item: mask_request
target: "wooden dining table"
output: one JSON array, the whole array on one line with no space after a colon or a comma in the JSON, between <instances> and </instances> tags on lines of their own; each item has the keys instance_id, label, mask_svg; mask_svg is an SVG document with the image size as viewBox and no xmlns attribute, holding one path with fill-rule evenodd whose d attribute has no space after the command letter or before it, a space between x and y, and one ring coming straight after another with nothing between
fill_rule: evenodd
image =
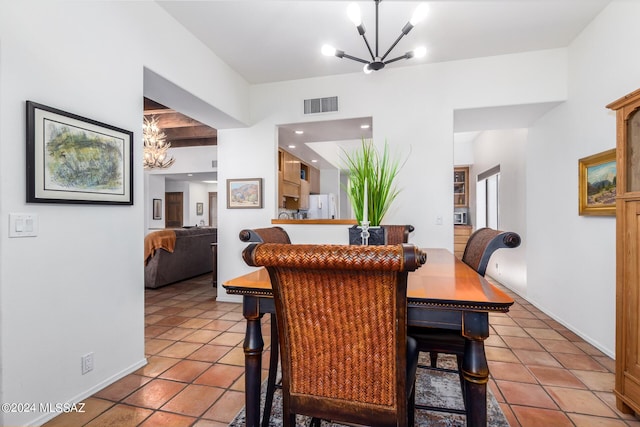
<instances>
[{"instance_id":1,"label":"wooden dining table","mask_svg":"<svg viewBox=\"0 0 640 427\"><path fill-rule=\"evenodd\" d=\"M465 339L462 372L465 383L465 407L468 426L487 426L486 389L489 373L483 342L489 335L489 312L507 312L513 301L508 295L490 283L469 266L459 260L449 250L438 248L426 248L427 261L422 267L408 274L408 326L435 327L460 331ZM256 427L260 426L260 399L262 354L264 345L261 327L261 319L264 314L275 312L270 279L267 270L262 268L255 271L222 283L228 294L243 295L243 314L247 323L244 343L245 363L245 397L246 427Z\"/></svg>"}]
</instances>

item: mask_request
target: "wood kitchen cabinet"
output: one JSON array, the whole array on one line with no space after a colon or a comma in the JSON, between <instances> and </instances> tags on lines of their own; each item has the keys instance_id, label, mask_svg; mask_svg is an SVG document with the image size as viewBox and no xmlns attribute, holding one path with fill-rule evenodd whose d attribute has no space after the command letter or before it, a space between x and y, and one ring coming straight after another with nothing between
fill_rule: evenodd
<instances>
[{"instance_id":1,"label":"wood kitchen cabinet","mask_svg":"<svg viewBox=\"0 0 640 427\"><path fill-rule=\"evenodd\" d=\"M468 225L454 225L454 254L457 258L462 259L467 242L469 238L472 233L472 227Z\"/></svg>"},{"instance_id":2,"label":"wood kitchen cabinet","mask_svg":"<svg viewBox=\"0 0 640 427\"><path fill-rule=\"evenodd\" d=\"M287 202L285 199L287 197L296 199L300 197L300 160L291 154L283 150L279 150L278 154L279 156L278 160L279 172L278 181L279 206L284 207Z\"/></svg>"},{"instance_id":3,"label":"wood kitchen cabinet","mask_svg":"<svg viewBox=\"0 0 640 427\"><path fill-rule=\"evenodd\" d=\"M285 181L283 181L282 186L282 195L285 197L292 198L296 198L296 199L300 197L300 184L293 184L289 182Z\"/></svg>"},{"instance_id":4,"label":"wood kitchen cabinet","mask_svg":"<svg viewBox=\"0 0 640 427\"><path fill-rule=\"evenodd\" d=\"M308 181L309 179L310 188L309 190L310 194L320 194L320 170L314 167L309 166L309 174Z\"/></svg>"},{"instance_id":5,"label":"wood kitchen cabinet","mask_svg":"<svg viewBox=\"0 0 640 427\"><path fill-rule=\"evenodd\" d=\"M281 151L283 154L283 177L284 181L294 184L299 185L300 181L300 167L301 163L299 159L286 151Z\"/></svg>"},{"instance_id":6,"label":"wood kitchen cabinet","mask_svg":"<svg viewBox=\"0 0 640 427\"><path fill-rule=\"evenodd\" d=\"M616 214L616 354L615 384L616 404L619 410L626 413L640 413L640 226L640 163L637 159L640 155L640 89L606 106L616 112L617 133L616 156L617 181Z\"/></svg>"},{"instance_id":7,"label":"wood kitchen cabinet","mask_svg":"<svg viewBox=\"0 0 640 427\"><path fill-rule=\"evenodd\" d=\"M309 181L301 179L300 190L300 195L298 203L298 210L309 210L309 196L310 186Z\"/></svg>"},{"instance_id":8,"label":"wood kitchen cabinet","mask_svg":"<svg viewBox=\"0 0 640 427\"><path fill-rule=\"evenodd\" d=\"M320 184L320 171L317 169L303 162L298 158L287 151L278 150L278 207L296 210L307 210L309 207L309 194L319 194Z\"/></svg>"},{"instance_id":9,"label":"wood kitchen cabinet","mask_svg":"<svg viewBox=\"0 0 640 427\"><path fill-rule=\"evenodd\" d=\"M283 192L283 173L280 169L278 172L278 207L280 208L284 208L285 206L285 200L286 202Z\"/></svg>"},{"instance_id":10,"label":"wood kitchen cabinet","mask_svg":"<svg viewBox=\"0 0 640 427\"><path fill-rule=\"evenodd\" d=\"M454 170L454 207L469 207L469 185L468 181L469 171L469 167L455 167Z\"/></svg>"}]
</instances>

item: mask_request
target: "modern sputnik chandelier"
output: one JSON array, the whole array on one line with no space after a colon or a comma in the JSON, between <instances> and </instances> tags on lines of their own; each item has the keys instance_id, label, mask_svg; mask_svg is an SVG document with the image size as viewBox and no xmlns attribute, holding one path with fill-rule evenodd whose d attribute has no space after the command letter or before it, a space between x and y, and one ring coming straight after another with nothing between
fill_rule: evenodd
<instances>
[{"instance_id":1,"label":"modern sputnik chandelier","mask_svg":"<svg viewBox=\"0 0 640 427\"><path fill-rule=\"evenodd\" d=\"M362 36L371 57L371 60L362 59L348 54L329 45L322 46L322 54L329 56L335 56L339 58L345 58L364 63L363 71L368 74L383 68L388 64L403 59L418 58L423 57L426 53L426 47L421 47L397 57L390 59L386 59L391 52L401 39L410 32L412 28L420 22L426 15L428 11L428 7L426 3L421 3L414 12L411 18L402 29L400 35L386 52L381 56L379 56L378 47L378 11L380 0L375 0L375 19L376 23L375 34L375 56L365 34L365 29L361 19L360 7L355 3L352 3L348 6L347 13L351 21L356 25L359 35Z\"/></svg>"},{"instance_id":2,"label":"modern sputnik chandelier","mask_svg":"<svg viewBox=\"0 0 640 427\"><path fill-rule=\"evenodd\" d=\"M143 135L144 151L144 169L163 168L168 168L173 164L175 159L172 157L168 159L167 156L167 151L171 146L170 142L168 141L165 133L158 127L158 120L156 116L151 116L151 118L144 117Z\"/></svg>"}]
</instances>

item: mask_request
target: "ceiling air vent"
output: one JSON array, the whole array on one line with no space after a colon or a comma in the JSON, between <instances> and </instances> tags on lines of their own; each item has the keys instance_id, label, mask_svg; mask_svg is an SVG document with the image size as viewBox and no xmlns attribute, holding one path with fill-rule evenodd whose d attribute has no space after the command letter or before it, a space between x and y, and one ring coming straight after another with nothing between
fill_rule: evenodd
<instances>
[{"instance_id":1,"label":"ceiling air vent","mask_svg":"<svg viewBox=\"0 0 640 427\"><path fill-rule=\"evenodd\" d=\"M332 97L318 98L312 99L308 99L304 100L304 114L312 114L338 111L338 99L337 95Z\"/></svg>"}]
</instances>

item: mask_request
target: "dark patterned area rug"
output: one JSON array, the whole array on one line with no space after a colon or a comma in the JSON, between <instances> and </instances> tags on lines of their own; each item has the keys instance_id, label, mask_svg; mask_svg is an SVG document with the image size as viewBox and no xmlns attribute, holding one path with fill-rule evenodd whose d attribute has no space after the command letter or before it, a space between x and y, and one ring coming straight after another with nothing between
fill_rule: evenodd
<instances>
[{"instance_id":1,"label":"dark patterned area rug","mask_svg":"<svg viewBox=\"0 0 640 427\"><path fill-rule=\"evenodd\" d=\"M416 385L416 402L426 403L431 406L450 407L463 409L462 396L459 381L458 374L422 369L418 369ZM416 410L415 426L446 427L457 427L466 425L466 417L463 415L431 411ZM488 426L495 427L510 427L497 401L489 389L487 389L487 400ZM270 426L282 426L281 392L277 390L275 394ZM454 368L456 364L454 356L440 354L438 367ZM231 427L245 427L245 421L244 408L231 423ZM308 426L310 419L302 416L297 416L297 426ZM322 427L338 427L343 425L322 421ZM425 354L421 353L419 362L429 364ZM266 382L262 391L262 402L264 402Z\"/></svg>"}]
</instances>

